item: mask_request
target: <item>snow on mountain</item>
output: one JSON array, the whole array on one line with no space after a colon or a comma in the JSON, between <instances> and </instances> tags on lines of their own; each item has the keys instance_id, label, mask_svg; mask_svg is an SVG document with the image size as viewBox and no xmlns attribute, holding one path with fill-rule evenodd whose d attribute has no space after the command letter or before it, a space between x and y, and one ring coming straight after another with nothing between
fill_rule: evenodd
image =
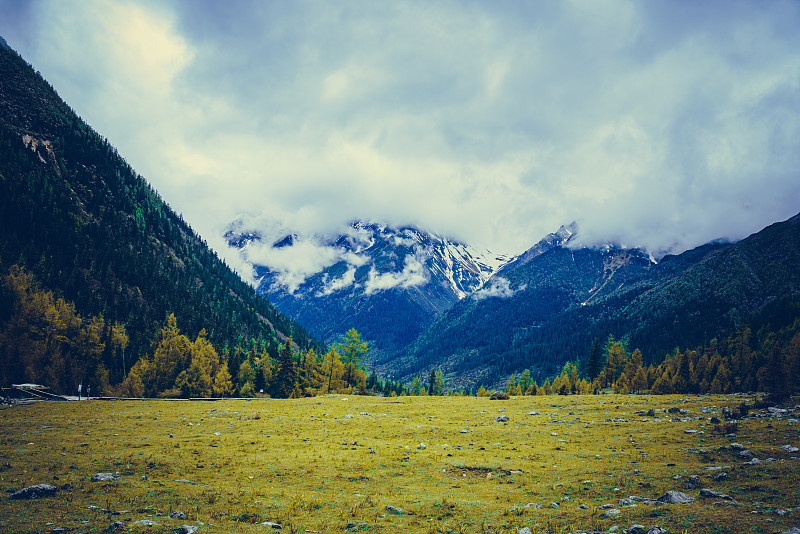
<instances>
[{"instance_id":1,"label":"snow on mountain","mask_svg":"<svg viewBox=\"0 0 800 534\"><path fill-rule=\"evenodd\" d=\"M283 229L252 229L239 222L231 226L225 237L230 246L237 249L245 261L251 264L258 275L256 284L264 292L283 291L293 295L328 296L345 290L370 295L380 291L396 288L405 289L432 284L446 288L459 300L483 286L495 271L508 261L508 257L485 251L479 251L468 245L412 227L395 228L375 223L355 222L342 232L332 235L305 235Z\"/></svg>"},{"instance_id":2,"label":"snow on mountain","mask_svg":"<svg viewBox=\"0 0 800 534\"><path fill-rule=\"evenodd\" d=\"M576 222L573 222L566 226L561 226L556 232L548 234L533 246L526 251L512 259L499 267L498 272L508 271L525 264L529 262L538 256L554 248L561 246L569 246L572 248L576 244L575 239L578 233L578 227ZM583 248L582 244L575 248Z\"/></svg>"},{"instance_id":3,"label":"snow on mountain","mask_svg":"<svg viewBox=\"0 0 800 534\"><path fill-rule=\"evenodd\" d=\"M268 298L279 310L300 322L314 334L327 341L337 341L349 328L356 328L370 343L373 351L386 354L403 348L456 302L480 289L508 259L413 227L392 227L379 223L356 222L337 232L326 235L301 233L284 227L240 221L232 224L225 236L230 248L225 252L250 266L256 291Z\"/></svg>"}]
</instances>

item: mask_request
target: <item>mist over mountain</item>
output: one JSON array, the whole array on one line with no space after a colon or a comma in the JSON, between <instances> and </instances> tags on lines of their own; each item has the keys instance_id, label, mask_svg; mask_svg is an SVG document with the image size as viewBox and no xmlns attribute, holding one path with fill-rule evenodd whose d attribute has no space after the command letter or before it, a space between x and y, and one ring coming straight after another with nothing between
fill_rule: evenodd
<instances>
[{"instance_id":1,"label":"mist over mountain","mask_svg":"<svg viewBox=\"0 0 800 534\"><path fill-rule=\"evenodd\" d=\"M233 225L225 237L250 267L258 292L268 297L276 307L327 341L334 341L351 327L359 328L372 343L371 364L387 375L407 382L440 366L454 387L500 386L508 375L528 368L540 380L557 373L566 361L583 362L594 339L622 338L643 351L647 362L658 362L677 346L694 346L729 334L780 301L795 299L800 288L800 253L796 218L772 226L737 243L720 240L678 254L655 258L646 251L613 243L585 245L582 229L574 222L546 235L520 255L510 258L484 253L415 228L393 228L378 224L354 223L344 232L329 236L303 235L285 230L258 231L240 221Z\"/></svg>"},{"instance_id":2,"label":"mist over mountain","mask_svg":"<svg viewBox=\"0 0 800 534\"><path fill-rule=\"evenodd\" d=\"M47 82L7 46L0 46L0 145L4 150L0 165L0 263L3 273L21 266L45 288L70 301L84 316L104 317L108 325L124 325L130 334L129 359L121 361L109 350L101 356L112 383L124 377L134 360L148 354L155 336L170 313L191 336L205 329L211 341L240 355L260 351L266 363L291 336L300 349L323 350L325 342L339 341L343 333L355 327L372 348L365 362L387 376L407 382L440 367L452 388L502 384L507 376L527 368L538 379L555 374L567 361L583 361L594 339L621 338L642 351L646 362L658 362L676 346L697 346L779 311L800 296L800 217L774 224L738 242L716 241L664 258L629 246L601 228L570 223L557 229L514 258L492 253L419 227L361 221L320 233L303 232L283 224L266 224L261 216L240 218L226 229L222 261L208 245L120 155L111 144L76 115ZM9 376L23 376L8 363L16 360L6 352L2 372ZM0 303L13 301L12 290L0 286ZM10 304L2 309L1 320L11 317Z\"/></svg>"},{"instance_id":3,"label":"mist over mountain","mask_svg":"<svg viewBox=\"0 0 800 534\"><path fill-rule=\"evenodd\" d=\"M540 379L555 374L566 361L584 363L594 338L605 340L610 335L627 340L631 347L641 349L647 362L659 362L676 347L698 347L714 338L726 336L760 316L776 313L800 296L800 215L773 225L737 243L715 242L676 255L664 256L658 263L641 250L609 246L596 248L572 247L574 237L563 229L548 236L497 273L493 279L503 278L506 291L487 299L471 297L457 302L406 349L380 362L379 368L406 380L436 365L461 386L484 384L500 385L507 375L527 369Z\"/></svg>"},{"instance_id":4,"label":"mist over mountain","mask_svg":"<svg viewBox=\"0 0 800 534\"><path fill-rule=\"evenodd\" d=\"M255 230L238 220L225 235L229 244L237 248L244 261L250 264L257 291L267 297L280 310L299 321L327 341L334 341L350 328L356 327L371 343L376 352L394 351L408 344L441 313L459 300L481 288L497 269L507 261L506 257L483 251L413 227L393 227L376 223L354 222L341 232L325 236L288 233L283 228Z\"/></svg>"}]
</instances>

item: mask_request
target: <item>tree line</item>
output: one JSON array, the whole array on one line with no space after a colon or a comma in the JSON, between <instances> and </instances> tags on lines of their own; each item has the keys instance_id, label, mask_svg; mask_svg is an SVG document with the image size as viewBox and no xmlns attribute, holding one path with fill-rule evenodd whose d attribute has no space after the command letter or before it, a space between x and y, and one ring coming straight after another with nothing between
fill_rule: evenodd
<instances>
[{"instance_id":1,"label":"tree line","mask_svg":"<svg viewBox=\"0 0 800 534\"><path fill-rule=\"evenodd\" d=\"M0 285L0 383L41 383L62 394L76 394L79 384L99 395L134 397L182 397L187 398L237 396L245 397L268 396L279 398L310 396L329 393L349 393L396 395L404 394L407 390L398 382L380 379L374 371L368 377L363 364L369 348L355 329L348 331L341 343L334 344L330 350L318 353L312 348L302 350L290 337L280 344L277 355L273 357L266 342L251 339L249 346L215 347L204 328L192 340L180 331L175 314L170 314L148 351L141 355L128 353L129 337L124 324L107 322L102 315L80 314L74 304L40 287L32 272L13 264ZM120 380L114 380L113 370L121 370Z\"/></svg>"},{"instance_id":2,"label":"tree line","mask_svg":"<svg viewBox=\"0 0 800 534\"><path fill-rule=\"evenodd\" d=\"M505 391L512 395L577 394L595 393L610 389L618 393L683 394L714 394L758 391L768 393L773 400L781 400L800 391L800 319L795 319L792 323L776 330L765 327L754 333L748 326L723 340L713 339L704 347L682 350L677 348L658 364L644 365L641 350L630 350L627 341L609 336L604 345L596 338L585 361L585 370L581 371L577 363L567 362L559 375L539 386L531 377L530 371L509 377ZM485 389L480 388L477 395L489 394Z\"/></svg>"}]
</instances>

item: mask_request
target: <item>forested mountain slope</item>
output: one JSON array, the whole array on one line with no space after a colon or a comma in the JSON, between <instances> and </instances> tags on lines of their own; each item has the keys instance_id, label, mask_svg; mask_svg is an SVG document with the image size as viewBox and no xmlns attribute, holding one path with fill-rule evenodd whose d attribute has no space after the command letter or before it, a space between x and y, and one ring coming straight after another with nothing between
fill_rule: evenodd
<instances>
[{"instance_id":1,"label":"forested mountain slope","mask_svg":"<svg viewBox=\"0 0 800 534\"><path fill-rule=\"evenodd\" d=\"M266 296L280 310L303 324L318 337L330 342L338 341L350 328L356 328L370 344L371 356L375 357L401 349L410 343L434 321L436 317L460 299L479 288L506 258L412 227L395 227L374 223L353 222L345 232L326 237L291 234L268 240L255 229L236 224L225 236L229 243L238 249L246 262L252 256L261 258L295 253L293 249L329 256L328 264L300 279L293 277L287 282L287 274L269 266L252 262L258 281L257 291Z\"/></svg>"},{"instance_id":2,"label":"forested mountain slope","mask_svg":"<svg viewBox=\"0 0 800 534\"><path fill-rule=\"evenodd\" d=\"M0 274L7 274L13 264L31 271L39 283L74 303L80 313L105 317L108 338L111 324L123 324L129 334L127 368L148 351L168 316L173 312L181 329L193 337L204 327L213 343L221 348L256 344L275 357L280 343L290 335L301 348L320 347L301 327L280 313L228 268L207 245L126 162L109 143L81 120L38 73L12 50L0 47ZM12 296L9 289L0 286L0 325L10 318ZM117 360L106 362L113 384L126 372Z\"/></svg>"},{"instance_id":3,"label":"forested mountain slope","mask_svg":"<svg viewBox=\"0 0 800 534\"><path fill-rule=\"evenodd\" d=\"M380 368L406 380L438 365L458 386L500 385L507 375L528 368L538 380L556 374L566 361L584 362L594 338L605 339L610 335L629 340L630 346L641 349L646 363L658 362L676 347L697 347L716 337L728 336L768 308L776 309L800 297L800 215L771 226L735 244L718 243L705 245L676 256L667 256L656 264L640 251L610 247L573 249L564 244L546 247L498 273L488 284L503 284L508 288L502 295L486 298L471 297L456 303L407 349L381 362Z\"/></svg>"}]
</instances>

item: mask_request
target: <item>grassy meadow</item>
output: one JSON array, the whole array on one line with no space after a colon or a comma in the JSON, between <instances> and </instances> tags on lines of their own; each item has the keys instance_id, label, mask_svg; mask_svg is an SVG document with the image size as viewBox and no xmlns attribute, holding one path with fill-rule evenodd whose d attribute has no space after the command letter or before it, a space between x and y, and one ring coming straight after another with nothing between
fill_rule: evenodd
<instances>
[{"instance_id":1,"label":"grassy meadow","mask_svg":"<svg viewBox=\"0 0 800 534\"><path fill-rule=\"evenodd\" d=\"M32 500L0 500L0 532L102 532L116 521L125 521L124 532L172 532L184 525L200 527L197 532L270 532L274 522L285 532L424 532L515 533L526 525L532 532L621 531L633 525L661 525L668 532L781 532L800 524L800 454L781 450L784 445L800 446L800 428L791 412L778 417L753 409L732 435L709 420L754 399L746 396L538 396L499 401L471 397L410 397L386 398L333 395L324 397L282 400L33 402L0 408L0 488L8 495L32 484L50 484L60 488L53 496ZM655 499L669 490L680 490L697 499L689 504L619 506L619 500L632 495ZM689 475L700 475L703 485L735 499L701 498L699 488L686 489ZM748 466L729 446L740 443L764 462ZM90 478L101 471L119 474L119 480L95 482ZM603 518L606 503L622 513ZM185 513L186 519L168 518L175 510ZM679 407L684 413L666 413L669 407ZM147 519L156 525L133 525ZM723 471L728 479L714 479Z\"/></svg>"}]
</instances>

